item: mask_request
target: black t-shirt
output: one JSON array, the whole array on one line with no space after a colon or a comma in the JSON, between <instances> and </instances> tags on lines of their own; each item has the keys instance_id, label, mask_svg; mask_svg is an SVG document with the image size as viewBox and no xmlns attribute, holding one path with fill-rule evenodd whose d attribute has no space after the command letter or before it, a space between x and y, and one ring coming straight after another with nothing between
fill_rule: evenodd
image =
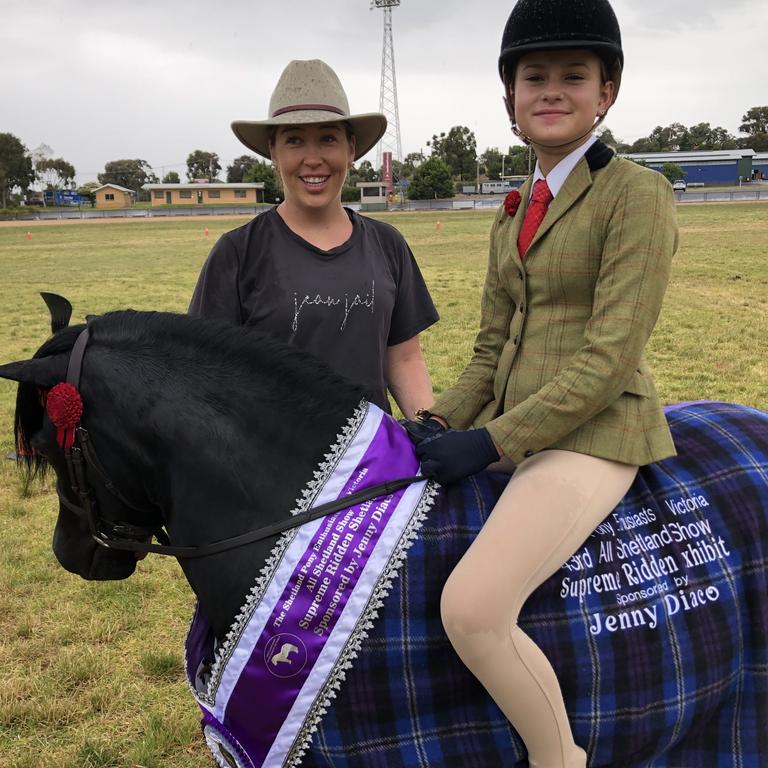
<instances>
[{"instance_id":1,"label":"black t-shirt","mask_svg":"<svg viewBox=\"0 0 768 768\"><path fill-rule=\"evenodd\" d=\"M253 325L326 361L337 372L364 387L367 398L389 412L386 394L386 348L408 340L437 321L438 315L414 258L402 235L392 226L360 215L346 208L354 229L348 241L328 251L318 249L293 232L273 208L245 225L223 235L214 246L201 271L189 309L190 314L221 319L236 324Z\"/></svg>"}]
</instances>

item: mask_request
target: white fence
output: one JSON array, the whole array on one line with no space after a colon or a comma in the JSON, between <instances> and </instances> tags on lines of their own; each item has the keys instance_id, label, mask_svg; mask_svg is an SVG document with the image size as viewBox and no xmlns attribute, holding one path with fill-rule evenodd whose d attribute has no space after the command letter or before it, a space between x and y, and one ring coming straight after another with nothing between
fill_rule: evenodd
<instances>
[{"instance_id":1,"label":"white fence","mask_svg":"<svg viewBox=\"0 0 768 768\"><path fill-rule=\"evenodd\" d=\"M231 215L252 216L266 210L265 206L220 206L214 207L118 209L114 210L92 210L64 209L49 211L44 209L31 211L27 214L7 218L20 221L78 219L119 218L140 218ZM468 209L496 209L504 199L503 194L459 199L410 200L390 204L389 211L457 210ZM739 190L703 190L675 192L675 196L678 202L692 203L699 202L731 202L768 201L768 185L760 188ZM347 207L357 210L361 207L356 203L346 203Z\"/></svg>"}]
</instances>

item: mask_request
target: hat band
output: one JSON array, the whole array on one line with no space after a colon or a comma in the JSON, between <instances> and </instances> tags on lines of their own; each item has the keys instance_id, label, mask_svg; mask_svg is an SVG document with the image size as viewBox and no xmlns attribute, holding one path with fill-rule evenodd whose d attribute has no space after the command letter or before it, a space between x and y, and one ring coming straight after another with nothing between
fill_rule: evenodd
<instances>
[{"instance_id":1,"label":"hat band","mask_svg":"<svg viewBox=\"0 0 768 768\"><path fill-rule=\"evenodd\" d=\"M272 116L273 118L283 114L298 111L325 111L335 113L346 117L346 113L342 110L334 106L319 104L301 104L285 107L274 111Z\"/></svg>"}]
</instances>

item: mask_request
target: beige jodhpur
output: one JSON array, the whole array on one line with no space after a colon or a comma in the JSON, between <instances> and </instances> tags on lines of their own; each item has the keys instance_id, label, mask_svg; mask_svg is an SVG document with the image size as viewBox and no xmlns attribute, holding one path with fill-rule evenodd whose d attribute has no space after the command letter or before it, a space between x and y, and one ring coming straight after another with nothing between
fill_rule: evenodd
<instances>
[{"instance_id":1,"label":"beige jodhpur","mask_svg":"<svg viewBox=\"0 0 768 768\"><path fill-rule=\"evenodd\" d=\"M442 592L441 609L443 623L451 643L464 663L481 682L516 729L528 748L530 768L585 768L587 754L574 742L557 677L546 656L518 626L518 613L529 595L567 561L625 494L636 476L638 467L568 451L547 450L523 461L517 468L480 533L451 574Z\"/></svg>"}]
</instances>

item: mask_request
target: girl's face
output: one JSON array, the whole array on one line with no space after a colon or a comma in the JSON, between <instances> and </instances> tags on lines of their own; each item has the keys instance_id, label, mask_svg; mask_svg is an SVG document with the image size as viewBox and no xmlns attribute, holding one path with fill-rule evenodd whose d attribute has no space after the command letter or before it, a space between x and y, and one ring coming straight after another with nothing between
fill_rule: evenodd
<instances>
[{"instance_id":1,"label":"girl's face","mask_svg":"<svg viewBox=\"0 0 768 768\"><path fill-rule=\"evenodd\" d=\"M613 81L603 81L600 58L594 53L584 50L537 51L521 57L516 68L514 82L509 94L517 124L521 131L532 140L541 165L543 156L563 157L586 140L597 117L607 111L612 102L614 87Z\"/></svg>"},{"instance_id":2,"label":"girl's face","mask_svg":"<svg viewBox=\"0 0 768 768\"><path fill-rule=\"evenodd\" d=\"M348 137L345 125L341 121L318 125L280 126L271 145L272 160L281 177L286 204L318 209L340 202L341 193L348 169L354 158L355 142L353 137Z\"/></svg>"}]
</instances>

